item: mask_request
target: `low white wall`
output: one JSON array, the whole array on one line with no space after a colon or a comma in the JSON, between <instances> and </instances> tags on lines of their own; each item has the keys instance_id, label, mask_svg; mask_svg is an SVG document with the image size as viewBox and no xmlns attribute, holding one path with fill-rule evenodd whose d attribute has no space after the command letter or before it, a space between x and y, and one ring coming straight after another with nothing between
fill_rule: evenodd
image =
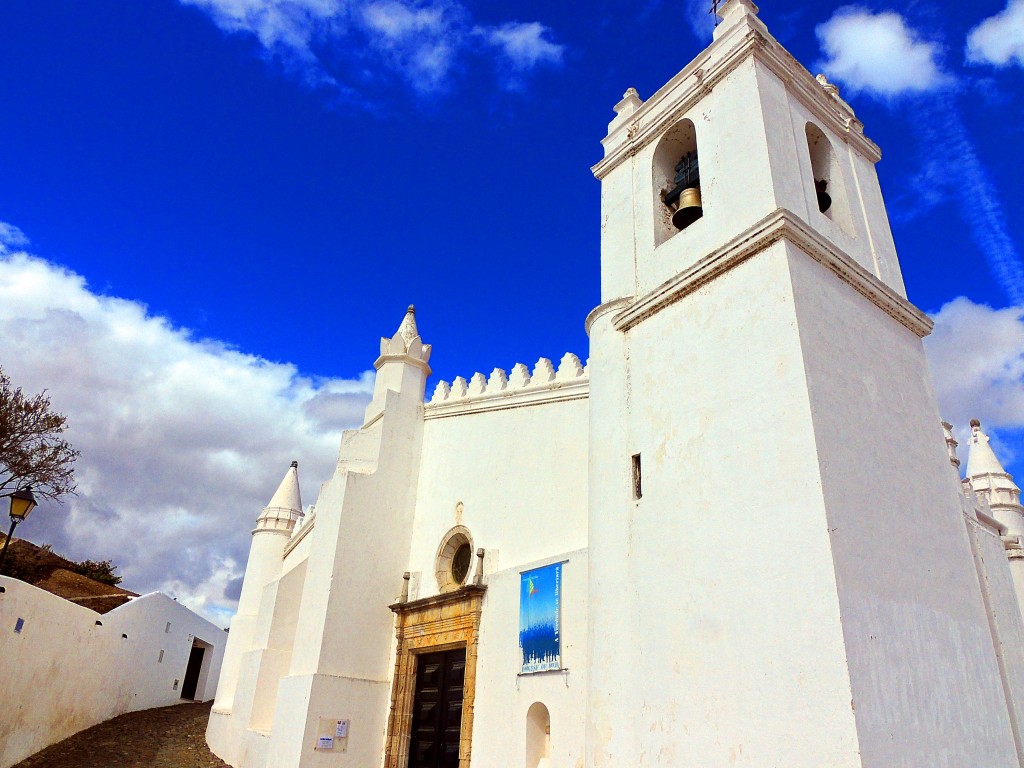
<instances>
[{"instance_id":1,"label":"low white wall","mask_svg":"<svg viewBox=\"0 0 1024 768\"><path fill-rule=\"evenodd\" d=\"M123 713L173 704L181 701L181 688L194 640L206 646L195 698L208 701L215 693L227 633L163 594L152 592L102 615L16 579L0 578L0 683L3 703L0 719L0 768L7 768L28 756L79 731Z\"/></svg>"}]
</instances>

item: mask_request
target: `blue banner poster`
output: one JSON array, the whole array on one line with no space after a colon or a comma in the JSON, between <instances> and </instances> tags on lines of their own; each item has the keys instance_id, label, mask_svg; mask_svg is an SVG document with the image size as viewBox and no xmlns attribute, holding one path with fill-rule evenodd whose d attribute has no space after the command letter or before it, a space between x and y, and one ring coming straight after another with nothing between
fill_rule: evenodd
<instances>
[{"instance_id":1,"label":"blue banner poster","mask_svg":"<svg viewBox=\"0 0 1024 768\"><path fill-rule=\"evenodd\" d=\"M561 562L526 572L521 574L520 625L520 644L522 651L522 674L561 669L560 638Z\"/></svg>"}]
</instances>

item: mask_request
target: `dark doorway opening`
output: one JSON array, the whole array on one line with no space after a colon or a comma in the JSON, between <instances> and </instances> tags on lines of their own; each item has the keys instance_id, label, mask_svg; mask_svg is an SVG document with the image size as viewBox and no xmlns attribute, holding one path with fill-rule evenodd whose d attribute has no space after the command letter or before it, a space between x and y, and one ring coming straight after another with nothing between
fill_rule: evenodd
<instances>
[{"instance_id":1,"label":"dark doorway opening","mask_svg":"<svg viewBox=\"0 0 1024 768\"><path fill-rule=\"evenodd\" d=\"M459 768L462 710L465 678L466 652L465 647L455 650L418 655L409 761L409 768Z\"/></svg>"},{"instance_id":2,"label":"dark doorway opening","mask_svg":"<svg viewBox=\"0 0 1024 768\"><path fill-rule=\"evenodd\" d=\"M182 686L181 695L182 699L194 700L206 648L194 644L191 650Z\"/></svg>"}]
</instances>

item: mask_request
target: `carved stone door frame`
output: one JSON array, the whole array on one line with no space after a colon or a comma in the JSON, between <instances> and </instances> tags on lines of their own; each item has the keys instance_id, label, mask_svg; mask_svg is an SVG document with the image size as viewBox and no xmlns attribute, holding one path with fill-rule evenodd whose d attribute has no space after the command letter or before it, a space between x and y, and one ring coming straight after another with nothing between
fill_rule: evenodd
<instances>
[{"instance_id":1,"label":"carved stone door frame","mask_svg":"<svg viewBox=\"0 0 1024 768\"><path fill-rule=\"evenodd\" d=\"M394 604L389 607L396 613L396 628L397 648L386 743L384 768L408 768L417 659L418 654L466 647L466 661L459 762L460 768L469 768L475 696L476 667L481 611L486 585L471 584L451 592L414 601Z\"/></svg>"}]
</instances>

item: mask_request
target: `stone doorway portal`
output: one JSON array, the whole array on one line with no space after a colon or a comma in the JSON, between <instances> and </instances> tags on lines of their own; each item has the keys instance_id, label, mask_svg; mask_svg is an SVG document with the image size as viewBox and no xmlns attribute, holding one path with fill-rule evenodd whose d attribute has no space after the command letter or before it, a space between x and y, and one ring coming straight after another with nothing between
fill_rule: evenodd
<instances>
[{"instance_id":1,"label":"stone doorway portal","mask_svg":"<svg viewBox=\"0 0 1024 768\"><path fill-rule=\"evenodd\" d=\"M418 655L410 750L409 768L459 768L466 660L466 648Z\"/></svg>"},{"instance_id":2,"label":"stone doorway portal","mask_svg":"<svg viewBox=\"0 0 1024 768\"><path fill-rule=\"evenodd\" d=\"M396 627L397 651L384 768L469 768L470 763L474 712L476 663L482 602L486 587L482 585L467 585L452 592L390 606L397 616ZM424 745L432 739L444 742L443 756ZM441 706L432 721L429 709L434 703Z\"/></svg>"}]
</instances>

